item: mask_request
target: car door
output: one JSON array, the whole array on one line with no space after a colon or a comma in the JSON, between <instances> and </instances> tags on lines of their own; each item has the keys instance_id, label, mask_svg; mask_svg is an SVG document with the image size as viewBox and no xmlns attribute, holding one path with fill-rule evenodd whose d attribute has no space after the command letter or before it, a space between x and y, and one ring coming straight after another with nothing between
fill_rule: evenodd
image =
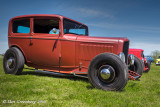
<instances>
[{"instance_id":1,"label":"car door","mask_svg":"<svg viewBox=\"0 0 160 107\"><path fill-rule=\"evenodd\" d=\"M25 55L26 61L30 61L30 44L29 46L30 41L29 38L31 34L30 29L31 25L30 24L30 18L15 18L17 19L10 20L9 25L9 32L8 37L9 47L13 46L17 46L23 53Z\"/></svg>"},{"instance_id":2,"label":"car door","mask_svg":"<svg viewBox=\"0 0 160 107\"><path fill-rule=\"evenodd\" d=\"M36 65L46 66L55 67L59 67L60 48L60 41L58 40L59 38L59 19L57 18L50 18L44 17L46 18L35 18L31 21L33 21L33 33L31 38L31 44L30 49L31 49L30 53L31 57L31 62ZM55 29L57 29L57 32L55 33L52 32L53 27Z\"/></svg>"}]
</instances>

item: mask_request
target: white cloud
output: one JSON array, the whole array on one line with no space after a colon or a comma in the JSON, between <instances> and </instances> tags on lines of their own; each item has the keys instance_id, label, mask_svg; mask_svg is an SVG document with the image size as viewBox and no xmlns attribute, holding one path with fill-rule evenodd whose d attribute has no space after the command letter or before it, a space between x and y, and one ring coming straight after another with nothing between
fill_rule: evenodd
<instances>
[{"instance_id":1,"label":"white cloud","mask_svg":"<svg viewBox=\"0 0 160 107\"><path fill-rule=\"evenodd\" d=\"M96 23L92 24L94 23L90 24L92 23L87 23L87 25L101 28L105 28L108 29L109 28L114 29L118 29L123 30L121 29L125 30L129 30L128 29L130 30L143 32L147 33L145 32L152 33L160 33L160 27L151 27L147 26L135 25L123 25L110 23L102 22L104 23L100 22L102 23Z\"/></svg>"},{"instance_id":2,"label":"white cloud","mask_svg":"<svg viewBox=\"0 0 160 107\"><path fill-rule=\"evenodd\" d=\"M101 16L99 17L113 18L113 15L109 14L108 12L104 12L92 9L86 8L75 8L75 11L79 13L78 14L82 15L83 16L90 17L88 16L93 17L98 17Z\"/></svg>"},{"instance_id":3,"label":"white cloud","mask_svg":"<svg viewBox=\"0 0 160 107\"><path fill-rule=\"evenodd\" d=\"M150 55L152 51L157 50L159 50L160 52L160 44L153 43L145 42L135 42L131 41L130 44L130 48L143 49L144 51L145 56L146 55Z\"/></svg>"},{"instance_id":4,"label":"white cloud","mask_svg":"<svg viewBox=\"0 0 160 107\"><path fill-rule=\"evenodd\" d=\"M5 53L8 48L8 42L7 41L5 42L0 42L0 54Z\"/></svg>"}]
</instances>

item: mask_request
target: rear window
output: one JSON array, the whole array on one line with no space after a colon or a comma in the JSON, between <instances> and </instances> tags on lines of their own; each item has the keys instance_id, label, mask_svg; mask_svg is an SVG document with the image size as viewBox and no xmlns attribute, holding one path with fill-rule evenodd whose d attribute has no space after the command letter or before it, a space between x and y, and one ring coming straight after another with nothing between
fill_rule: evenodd
<instances>
[{"instance_id":1,"label":"rear window","mask_svg":"<svg viewBox=\"0 0 160 107\"><path fill-rule=\"evenodd\" d=\"M34 30L33 28L34 33L38 33L49 34L59 34L59 20L57 19L34 19ZM57 29L57 32L55 33L52 32L52 29Z\"/></svg>"},{"instance_id":2,"label":"rear window","mask_svg":"<svg viewBox=\"0 0 160 107\"><path fill-rule=\"evenodd\" d=\"M30 31L30 19L24 19L22 20L15 20L13 23L12 28L12 32L15 33L29 33Z\"/></svg>"}]
</instances>

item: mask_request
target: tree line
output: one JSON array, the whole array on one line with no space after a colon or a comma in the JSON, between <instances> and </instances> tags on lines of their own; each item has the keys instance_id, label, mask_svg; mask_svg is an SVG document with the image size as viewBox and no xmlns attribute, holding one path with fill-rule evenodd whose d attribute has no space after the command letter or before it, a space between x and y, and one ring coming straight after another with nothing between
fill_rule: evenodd
<instances>
[{"instance_id":1,"label":"tree line","mask_svg":"<svg viewBox=\"0 0 160 107\"><path fill-rule=\"evenodd\" d=\"M151 55L154 60L155 62L156 60L156 59L160 57L160 51L158 50L156 50L152 52L151 51Z\"/></svg>"}]
</instances>

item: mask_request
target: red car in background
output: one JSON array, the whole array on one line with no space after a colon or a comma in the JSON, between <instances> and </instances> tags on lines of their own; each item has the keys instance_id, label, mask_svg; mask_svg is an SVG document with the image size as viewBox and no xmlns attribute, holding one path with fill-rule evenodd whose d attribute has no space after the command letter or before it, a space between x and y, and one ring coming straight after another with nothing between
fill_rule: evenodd
<instances>
[{"instance_id":1,"label":"red car in background","mask_svg":"<svg viewBox=\"0 0 160 107\"><path fill-rule=\"evenodd\" d=\"M131 68L135 70L134 71L141 75L142 75L143 72L149 72L150 68L150 62L146 60L146 58L144 56L144 50L140 49L129 49L129 54L133 54L135 57L134 56L135 59L134 68ZM142 69L141 66L140 65L142 65Z\"/></svg>"}]
</instances>

